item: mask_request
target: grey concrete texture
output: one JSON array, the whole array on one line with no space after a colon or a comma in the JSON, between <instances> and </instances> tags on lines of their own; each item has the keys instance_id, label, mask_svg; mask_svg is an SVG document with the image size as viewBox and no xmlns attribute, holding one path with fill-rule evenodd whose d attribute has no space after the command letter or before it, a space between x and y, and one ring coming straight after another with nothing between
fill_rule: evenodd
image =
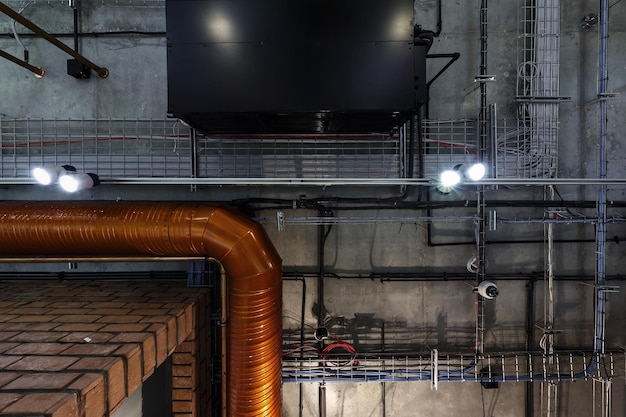
<instances>
[{"instance_id":1,"label":"grey concrete texture","mask_svg":"<svg viewBox=\"0 0 626 417\"><path fill-rule=\"evenodd\" d=\"M333 225L325 246L325 305L328 317L353 318L356 313L369 313L389 323L402 322L413 331L414 348L426 352L433 347L461 351L472 344L474 324L473 274L467 271L467 262L476 252L475 245L429 246L427 224L410 218L427 215L425 210L375 210L337 212L348 217L406 217L404 221L366 221ZM105 79L76 80L66 74L66 60L70 57L45 41L27 35L22 39L30 52L30 62L48 70L43 80L7 61L0 61L0 117L14 118L164 118L167 111L166 43L164 7L129 6L107 0L84 0L81 9L82 32L140 31L154 34L83 37L80 42L81 52L96 64L107 67L111 74ZM559 178L597 177L599 156L598 69L598 28L582 29L582 17L598 11L598 0L572 0L561 4L560 67L560 92L571 99L560 104ZM516 417L524 415L525 385L501 384L498 390L483 390L475 383L441 384L439 391L431 391L427 383L388 383L384 388L385 408L381 384L327 384L328 416L433 416L479 415ZM542 271L546 268L543 224L506 223L487 233L486 268L488 277L498 283L502 293L486 307L485 348L494 351L525 350L528 276L539 273L534 296L534 323L540 327L545 319ZM479 91L474 79L479 72L479 1L442 1L443 22L441 35L435 38L431 53L460 53L462 57L431 86L430 118L442 120L478 117ZM350 197L358 198L399 196L398 188L234 187L201 187L194 193L182 187L101 187L72 198L96 200L166 200L224 202L242 198L279 198L284 199ZM501 117L515 118L518 29L518 2L494 0L489 2L488 72L497 78L487 85L488 101L497 103ZM626 57L622 52L626 34L626 1L612 1L609 46L609 91L621 94L608 102L608 177L625 178L623 133L626 129L624 96ZM593 341L594 290L574 280L559 282L556 288L556 349L591 349ZM318 226L310 224L288 224L283 232L277 230L275 209L256 212L282 257L286 272L314 273L318 267ZM555 243L554 264L556 276L594 277L596 254L594 225L562 224L554 226L555 239L588 241ZM25 9L24 15L49 32L72 34L72 12L65 2L35 2ZM594 387L590 380L559 384L559 416L591 416ZM607 349L623 349L626 344L623 326L626 315L622 294L610 294L607 312ZM609 224L606 252L607 274L625 275L626 225ZM431 227L431 239L435 243L474 242L474 226L471 222L436 222ZM301 318L302 282L285 280L284 291L284 328L297 331ZM443 282L382 282L368 278L372 272L405 274L450 273L467 274L467 280ZM543 190L538 187L504 187L486 193L487 200L543 200ZM2 189L2 199L70 199L54 190L17 186ZM436 30L437 0L415 0L415 23L428 30ZM308 276L304 322L309 340L319 318L315 315L316 279ZM596 201L597 186L558 186L562 199ZM180 265L80 264L81 270L113 271L158 268L185 268ZM496 209L499 218L525 219L544 217L543 209L504 207ZM299 416L299 385L284 385L284 416ZM317 416L317 384L303 384L303 416ZM67 271L66 264L32 265L0 265L1 271ZM624 384L618 379L613 386L613 411L616 416L626 414ZM434 209L433 216L473 216L475 208ZM1 36L0 48L19 57L22 51L13 38ZM284 210L286 217L317 217L313 209ZM609 200L626 200L624 186L609 186ZM445 60L428 60L428 70L431 77L445 64ZM450 198L472 201L476 192L467 189ZM539 384L534 384L536 416L542 410ZM609 216L625 217L626 208L609 208ZM579 208L574 214L594 217L595 208ZM8 18L1 18L0 34L11 32ZM531 349L539 349L540 329L536 329ZM335 278L332 274L362 276L361 280ZM513 240L531 241L523 244L499 243ZM408 200L416 199L416 190L410 190ZM21 3L13 0L8 4L17 9ZM61 39L71 46L71 35ZM436 201L447 197L432 195ZM19 33L29 32L18 25Z\"/></svg>"}]
</instances>

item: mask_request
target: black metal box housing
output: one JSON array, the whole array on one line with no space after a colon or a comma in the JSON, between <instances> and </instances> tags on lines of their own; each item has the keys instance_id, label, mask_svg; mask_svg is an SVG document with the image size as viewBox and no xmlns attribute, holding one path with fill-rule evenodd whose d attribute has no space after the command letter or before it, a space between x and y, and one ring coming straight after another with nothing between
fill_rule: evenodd
<instances>
[{"instance_id":1,"label":"black metal box housing","mask_svg":"<svg viewBox=\"0 0 626 417\"><path fill-rule=\"evenodd\" d=\"M413 44L413 0L166 0L168 62L168 111L172 116L181 118L204 133L258 134L289 133L363 133L387 131L405 122L426 99L425 63L426 46Z\"/></svg>"}]
</instances>

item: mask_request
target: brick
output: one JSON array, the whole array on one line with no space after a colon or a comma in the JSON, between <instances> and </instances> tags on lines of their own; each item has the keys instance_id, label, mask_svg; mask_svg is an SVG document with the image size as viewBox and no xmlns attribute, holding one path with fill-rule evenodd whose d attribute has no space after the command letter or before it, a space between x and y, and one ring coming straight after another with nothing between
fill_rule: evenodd
<instances>
[{"instance_id":1,"label":"brick","mask_svg":"<svg viewBox=\"0 0 626 417\"><path fill-rule=\"evenodd\" d=\"M55 309L51 312L54 314L61 315L73 315L88 314L90 310L83 308L57 308L59 309Z\"/></svg>"},{"instance_id":2,"label":"brick","mask_svg":"<svg viewBox=\"0 0 626 417\"><path fill-rule=\"evenodd\" d=\"M75 395L63 393L35 393L26 395L3 410L3 414L43 414L52 417L72 417L78 415L78 408Z\"/></svg>"},{"instance_id":3,"label":"brick","mask_svg":"<svg viewBox=\"0 0 626 417\"><path fill-rule=\"evenodd\" d=\"M97 308L99 309L94 309L89 312L89 314L97 314L103 316L109 316L130 315L133 310L132 308Z\"/></svg>"},{"instance_id":4,"label":"brick","mask_svg":"<svg viewBox=\"0 0 626 417\"><path fill-rule=\"evenodd\" d=\"M1 372L0 375L0 388L21 376L23 374L17 373L5 372Z\"/></svg>"},{"instance_id":5,"label":"brick","mask_svg":"<svg viewBox=\"0 0 626 417\"><path fill-rule=\"evenodd\" d=\"M20 356L0 356L0 369L4 369L9 366L23 358Z\"/></svg>"},{"instance_id":6,"label":"brick","mask_svg":"<svg viewBox=\"0 0 626 417\"><path fill-rule=\"evenodd\" d=\"M15 342L2 342L4 343L0 343L0 354L1 354L17 346L19 346L19 343Z\"/></svg>"},{"instance_id":7,"label":"brick","mask_svg":"<svg viewBox=\"0 0 626 417\"><path fill-rule=\"evenodd\" d=\"M172 377L172 388L178 388L191 389L193 388L192 379L188 377Z\"/></svg>"},{"instance_id":8,"label":"brick","mask_svg":"<svg viewBox=\"0 0 626 417\"><path fill-rule=\"evenodd\" d=\"M140 322L145 323L165 323L173 317L176 317L173 315L166 314L164 315L148 315L143 317Z\"/></svg>"},{"instance_id":9,"label":"brick","mask_svg":"<svg viewBox=\"0 0 626 417\"><path fill-rule=\"evenodd\" d=\"M15 301L0 301L0 308L4 308L13 306L17 305L17 302Z\"/></svg>"},{"instance_id":10,"label":"brick","mask_svg":"<svg viewBox=\"0 0 626 417\"><path fill-rule=\"evenodd\" d=\"M88 303L84 301L67 301L63 302L54 302L50 304L48 304L48 307L59 308L76 308L89 307Z\"/></svg>"},{"instance_id":11,"label":"brick","mask_svg":"<svg viewBox=\"0 0 626 417\"><path fill-rule=\"evenodd\" d=\"M16 393L0 393L0 411L2 411L7 407L14 403L15 403L23 397L23 395Z\"/></svg>"},{"instance_id":12,"label":"brick","mask_svg":"<svg viewBox=\"0 0 626 417\"><path fill-rule=\"evenodd\" d=\"M68 315L64 315L56 317L50 321L65 323L92 323L97 321L101 316L97 315L81 314L72 314Z\"/></svg>"},{"instance_id":13,"label":"brick","mask_svg":"<svg viewBox=\"0 0 626 417\"><path fill-rule=\"evenodd\" d=\"M126 369L127 392L130 394L143 382L143 372L142 368L143 366L142 351L140 345L136 344L126 344L119 348L114 354L124 358Z\"/></svg>"},{"instance_id":14,"label":"brick","mask_svg":"<svg viewBox=\"0 0 626 417\"><path fill-rule=\"evenodd\" d=\"M141 332L146 330L149 326L148 324L136 323L117 323L115 324L111 324L105 325L102 329L102 331L107 332Z\"/></svg>"},{"instance_id":15,"label":"brick","mask_svg":"<svg viewBox=\"0 0 626 417\"><path fill-rule=\"evenodd\" d=\"M193 370L192 366L190 365L173 365L172 368L172 375L175 377L191 377Z\"/></svg>"},{"instance_id":16,"label":"brick","mask_svg":"<svg viewBox=\"0 0 626 417\"><path fill-rule=\"evenodd\" d=\"M3 387L4 390L62 390L79 377L81 375L76 373L51 372L49 373L34 373L23 375Z\"/></svg>"},{"instance_id":17,"label":"brick","mask_svg":"<svg viewBox=\"0 0 626 417\"><path fill-rule=\"evenodd\" d=\"M5 321L10 321L15 323L34 322L51 322L58 318L58 316L46 314L47 315L28 315L14 316ZM1 320L5 319L11 316L2 316Z\"/></svg>"},{"instance_id":18,"label":"brick","mask_svg":"<svg viewBox=\"0 0 626 417\"><path fill-rule=\"evenodd\" d=\"M12 323L7 327L3 330L31 331L49 331L56 328L60 324L56 323L49 323L43 322L45 323Z\"/></svg>"},{"instance_id":19,"label":"brick","mask_svg":"<svg viewBox=\"0 0 626 417\"><path fill-rule=\"evenodd\" d=\"M91 303L90 302L89 307L97 309L102 308L108 308L115 309L124 307L127 303L126 302L106 301L100 301L98 302Z\"/></svg>"},{"instance_id":20,"label":"brick","mask_svg":"<svg viewBox=\"0 0 626 417\"><path fill-rule=\"evenodd\" d=\"M173 401L172 404L172 411L175 413L193 413L193 403L190 401Z\"/></svg>"},{"instance_id":21,"label":"brick","mask_svg":"<svg viewBox=\"0 0 626 417\"><path fill-rule=\"evenodd\" d=\"M148 301L148 303L145 299L141 301L136 303L133 303L133 307L136 309L163 309L164 302L152 302ZM169 311L169 308L165 308L164 310Z\"/></svg>"},{"instance_id":22,"label":"brick","mask_svg":"<svg viewBox=\"0 0 626 417\"><path fill-rule=\"evenodd\" d=\"M192 391L189 389L173 389L172 392L172 400L175 401L191 401L192 397Z\"/></svg>"},{"instance_id":23,"label":"brick","mask_svg":"<svg viewBox=\"0 0 626 417\"><path fill-rule=\"evenodd\" d=\"M139 309L136 309L132 310L130 314L134 315L147 316L167 316L169 311L169 309L150 308L143 308Z\"/></svg>"},{"instance_id":24,"label":"brick","mask_svg":"<svg viewBox=\"0 0 626 417\"><path fill-rule=\"evenodd\" d=\"M49 306L52 303L49 301L31 301L22 305L34 308L40 308Z\"/></svg>"},{"instance_id":25,"label":"brick","mask_svg":"<svg viewBox=\"0 0 626 417\"><path fill-rule=\"evenodd\" d=\"M110 354L116 350L120 346L116 344L108 344L86 343L82 344L76 344L61 353L62 355L85 356L106 356Z\"/></svg>"},{"instance_id":26,"label":"brick","mask_svg":"<svg viewBox=\"0 0 626 417\"><path fill-rule=\"evenodd\" d=\"M149 330L153 331L156 341L156 357L157 367L163 363L167 359L168 355L167 344L167 332L165 326L151 328Z\"/></svg>"},{"instance_id":27,"label":"brick","mask_svg":"<svg viewBox=\"0 0 626 417\"><path fill-rule=\"evenodd\" d=\"M22 343L16 347L4 353L6 354L17 355L55 355L60 353L68 348L68 344L56 343Z\"/></svg>"},{"instance_id":28,"label":"brick","mask_svg":"<svg viewBox=\"0 0 626 417\"><path fill-rule=\"evenodd\" d=\"M22 371L60 371L67 368L78 360L80 358L70 357L42 356L12 357L6 356L1 358L16 358L20 359L5 368L9 370Z\"/></svg>"},{"instance_id":29,"label":"brick","mask_svg":"<svg viewBox=\"0 0 626 417\"><path fill-rule=\"evenodd\" d=\"M189 337L187 336L193 333L192 332L198 328L194 328L194 319L196 312L196 308L195 304L189 304L185 309L185 337Z\"/></svg>"},{"instance_id":30,"label":"brick","mask_svg":"<svg viewBox=\"0 0 626 417\"><path fill-rule=\"evenodd\" d=\"M109 341L116 335L112 333L96 332L73 332L71 333L62 333L66 335L59 340L60 342L73 343L85 343L85 338L89 338L91 343L104 343Z\"/></svg>"},{"instance_id":31,"label":"brick","mask_svg":"<svg viewBox=\"0 0 626 417\"><path fill-rule=\"evenodd\" d=\"M20 308L15 308L8 311L12 314L23 315L44 315L50 313L54 309L48 308L44 308L24 307L18 307Z\"/></svg>"},{"instance_id":32,"label":"brick","mask_svg":"<svg viewBox=\"0 0 626 417\"><path fill-rule=\"evenodd\" d=\"M101 358L92 357L90 358L82 358L68 368L68 370L77 371L92 371L90 372L100 371L105 378L108 396L107 399L107 407L109 411L115 409L123 400L127 394L126 389L124 361L120 358L113 358L109 357Z\"/></svg>"},{"instance_id":33,"label":"brick","mask_svg":"<svg viewBox=\"0 0 626 417\"><path fill-rule=\"evenodd\" d=\"M144 381L146 377L154 371L156 364L156 348L155 335L152 333L140 332L142 333L121 333L110 340L110 342L131 343L141 343L143 362L143 367Z\"/></svg>"},{"instance_id":34,"label":"brick","mask_svg":"<svg viewBox=\"0 0 626 417\"><path fill-rule=\"evenodd\" d=\"M138 323L144 316L128 315L109 315L107 316L103 316L97 320L97 322L104 323Z\"/></svg>"},{"instance_id":35,"label":"brick","mask_svg":"<svg viewBox=\"0 0 626 417\"><path fill-rule=\"evenodd\" d=\"M172 316L167 322L167 344L168 354L174 351L178 344L178 339L177 318Z\"/></svg>"},{"instance_id":36,"label":"brick","mask_svg":"<svg viewBox=\"0 0 626 417\"><path fill-rule=\"evenodd\" d=\"M83 331L88 332L90 331L93 332L101 330L105 325L98 323L68 323L66 324L57 324L58 327L55 328L55 330L62 331L72 331L79 332Z\"/></svg>"},{"instance_id":37,"label":"brick","mask_svg":"<svg viewBox=\"0 0 626 417\"><path fill-rule=\"evenodd\" d=\"M83 417L101 417L107 414L106 387L105 380L102 374L91 373L83 375L76 381L69 386L68 389L77 391L77 395L79 395L82 406L82 412L84 413Z\"/></svg>"},{"instance_id":38,"label":"brick","mask_svg":"<svg viewBox=\"0 0 626 417\"><path fill-rule=\"evenodd\" d=\"M13 337L19 334L19 332L13 332L3 331L1 332L0 333L0 341L5 341L9 340Z\"/></svg>"},{"instance_id":39,"label":"brick","mask_svg":"<svg viewBox=\"0 0 626 417\"><path fill-rule=\"evenodd\" d=\"M193 354L189 353L178 352L178 349L172 356L172 362L174 365L183 364L191 364L193 360Z\"/></svg>"},{"instance_id":40,"label":"brick","mask_svg":"<svg viewBox=\"0 0 626 417\"><path fill-rule=\"evenodd\" d=\"M19 342L56 342L68 333L63 332L41 331L26 331L18 333L14 336L9 339L10 341Z\"/></svg>"}]
</instances>

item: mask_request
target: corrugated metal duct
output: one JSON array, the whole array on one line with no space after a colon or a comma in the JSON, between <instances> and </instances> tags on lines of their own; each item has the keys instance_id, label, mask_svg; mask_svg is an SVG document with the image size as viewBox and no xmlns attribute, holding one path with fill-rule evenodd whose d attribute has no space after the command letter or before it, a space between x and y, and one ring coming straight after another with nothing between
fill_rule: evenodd
<instances>
[{"instance_id":1,"label":"corrugated metal duct","mask_svg":"<svg viewBox=\"0 0 626 417\"><path fill-rule=\"evenodd\" d=\"M225 268L228 279L228 309L229 313L227 345L227 381L228 414L232 416L281 416L282 289L281 284L281 260L261 226L230 208L176 203L78 202L0 202L0 255L52 256L134 256L138 255L183 256L201 255L217 259Z\"/></svg>"}]
</instances>

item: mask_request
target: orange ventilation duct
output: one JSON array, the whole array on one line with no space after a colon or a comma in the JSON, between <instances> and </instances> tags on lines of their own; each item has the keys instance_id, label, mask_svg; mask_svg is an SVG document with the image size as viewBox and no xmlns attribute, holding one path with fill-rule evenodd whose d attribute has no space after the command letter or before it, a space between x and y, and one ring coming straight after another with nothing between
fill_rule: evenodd
<instances>
[{"instance_id":1,"label":"orange ventilation duct","mask_svg":"<svg viewBox=\"0 0 626 417\"><path fill-rule=\"evenodd\" d=\"M199 205L166 203L86 202L0 202L0 255L57 256L135 256L139 255L184 256L201 255L214 258L221 262L228 276L227 389L228 414L232 416L281 416L282 289L281 284L281 260L261 226L230 208Z\"/></svg>"}]
</instances>

